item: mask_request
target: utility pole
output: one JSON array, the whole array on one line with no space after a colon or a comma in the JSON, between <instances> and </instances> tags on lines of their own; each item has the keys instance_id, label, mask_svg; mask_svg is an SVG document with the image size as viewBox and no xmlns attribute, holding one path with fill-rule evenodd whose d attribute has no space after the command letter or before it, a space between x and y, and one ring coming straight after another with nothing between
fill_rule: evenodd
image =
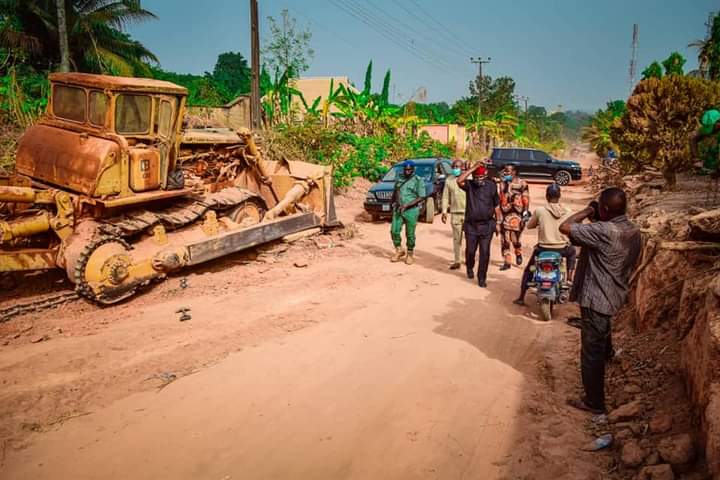
<instances>
[{"instance_id":1,"label":"utility pole","mask_svg":"<svg viewBox=\"0 0 720 480\"><path fill-rule=\"evenodd\" d=\"M261 126L260 87L260 56L258 10L258 4L257 0L250 0L251 34L251 67L252 71L251 88L251 125L254 130L259 130Z\"/></svg>"},{"instance_id":2,"label":"utility pole","mask_svg":"<svg viewBox=\"0 0 720 480\"><path fill-rule=\"evenodd\" d=\"M519 101L524 102L525 125L525 132L527 135L527 131L529 127L528 106L529 96L515 95L515 98Z\"/></svg>"},{"instance_id":3,"label":"utility pole","mask_svg":"<svg viewBox=\"0 0 720 480\"><path fill-rule=\"evenodd\" d=\"M60 72L69 72L70 68L69 61L69 50L67 32L67 26L65 6L65 0L56 0L58 32L60 52Z\"/></svg>"},{"instance_id":4,"label":"utility pole","mask_svg":"<svg viewBox=\"0 0 720 480\"><path fill-rule=\"evenodd\" d=\"M482 115L482 82L483 78L482 69L483 64L487 64L491 62L491 58L489 57L485 58L481 57L471 57L470 62L478 65L478 74L479 82L477 91L478 95L478 118L481 119ZM486 145L486 140L485 129L483 126L481 129L481 146L483 151L485 151Z\"/></svg>"}]
</instances>

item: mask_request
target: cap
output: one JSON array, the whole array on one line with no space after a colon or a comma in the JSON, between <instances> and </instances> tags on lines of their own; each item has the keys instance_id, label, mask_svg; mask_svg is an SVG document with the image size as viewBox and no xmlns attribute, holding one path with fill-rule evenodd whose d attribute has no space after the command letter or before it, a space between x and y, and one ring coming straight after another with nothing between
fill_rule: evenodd
<instances>
[{"instance_id":1,"label":"cap","mask_svg":"<svg viewBox=\"0 0 720 480\"><path fill-rule=\"evenodd\" d=\"M546 190L546 195L551 198L559 198L561 194L561 190L560 186L555 183L549 184Z\"/></svg>"},{"instance_id":2,"label":"cap","mask_svg":"<svg viewBox=\"0 0 720 480\"><path fill-rule=\"evenodd\" d=\"M404 168L415 168L415 162L411 160L405 160L402 165L403 165Z\"/></svg>"}]
</instances>

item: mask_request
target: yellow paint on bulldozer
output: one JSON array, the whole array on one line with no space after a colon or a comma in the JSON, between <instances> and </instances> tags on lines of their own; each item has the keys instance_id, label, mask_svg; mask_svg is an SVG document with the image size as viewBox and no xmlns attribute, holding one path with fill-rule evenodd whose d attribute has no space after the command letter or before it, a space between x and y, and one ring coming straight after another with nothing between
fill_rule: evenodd
<instances>
[{"instance_id":1,"label":"yellow paint on bulldozer","mask_svg":"<svg viewBox=\"0 0 720 480\"><path fill-rule=\"evenodd\" d=\"M194 265L308 229L337 225L332 197L332 168L289 160L266 161L250 130L210 129L182 129L187 90L171 83L154 80L71 73L50 75L51 93L48 113L21 138L16 157L19 176L0 183L0 202L12 206L0 211L0 272L63 267L80 294L101 303L112 303L132 295L139 287L185 266ZM91 116L94 100L103 97L104 115ZM55 103L80 97L84 100L69 106ZM72 110L76 118L68 119L61 115ZM55 94L69 89L74 91L72 96Z\"/></svg>"}]
</instances>

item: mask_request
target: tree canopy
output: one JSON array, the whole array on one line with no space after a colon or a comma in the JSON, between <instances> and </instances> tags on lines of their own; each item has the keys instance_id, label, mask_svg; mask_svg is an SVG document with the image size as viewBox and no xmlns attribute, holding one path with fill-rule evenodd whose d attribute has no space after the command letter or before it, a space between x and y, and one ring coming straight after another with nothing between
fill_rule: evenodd
<instances>
[{"instance_id":1,"label":"tree canopy","mask_svg":"<svg viewBox=\"0 0 720 480\"><path fill-rule=\"evenodd\" d=\"M149 74L148 64L158 64L158 58L139 42L131 38L124 30L128 25L157 18L153 13L143 8L140 0L65 0L66 6L65 11L71 68L75 70L131 76ZM58 31L56 0L1 0L0 5L0 46L8 51L18 62L32 65L39 69L53 68L60 63L60 49Z\"/></svg>"},{"instance_id":2,"label":"tree canopy","mask_svg":"<svg viewBox=\"0 0 720 480\"><path fill-rule=\"evenodd\" d=\"M309 29L302 29L298 28L296 20L290 16L288 10L284 8L281 12L281 19L277 20L271 16L267 17L270 34L270 39L263 49L264 62L271 72L288 73L290 77L297 77L308 69L311 61L314 56L314 50L309 46L312 35Z\"/></svg>"}]
</instances>

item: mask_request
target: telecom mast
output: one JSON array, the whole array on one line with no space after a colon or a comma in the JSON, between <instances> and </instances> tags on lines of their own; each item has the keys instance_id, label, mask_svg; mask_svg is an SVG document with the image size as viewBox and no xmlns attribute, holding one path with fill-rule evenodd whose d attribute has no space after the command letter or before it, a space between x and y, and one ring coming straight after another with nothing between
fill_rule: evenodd
<instances>
[{"instance_id":1,"label":"telecom mast","mask_svg":"<svg viewBox=\"0 0 720 480\"><path fill-rule=\"evenodd\" d=\"M633 24L632 46L632 50L630 63L629 70L629 74L630 94L631 96L636 82L637 68L637 50L639 34L639 29L638 24Z\"/></svg>"}]
</instances>

